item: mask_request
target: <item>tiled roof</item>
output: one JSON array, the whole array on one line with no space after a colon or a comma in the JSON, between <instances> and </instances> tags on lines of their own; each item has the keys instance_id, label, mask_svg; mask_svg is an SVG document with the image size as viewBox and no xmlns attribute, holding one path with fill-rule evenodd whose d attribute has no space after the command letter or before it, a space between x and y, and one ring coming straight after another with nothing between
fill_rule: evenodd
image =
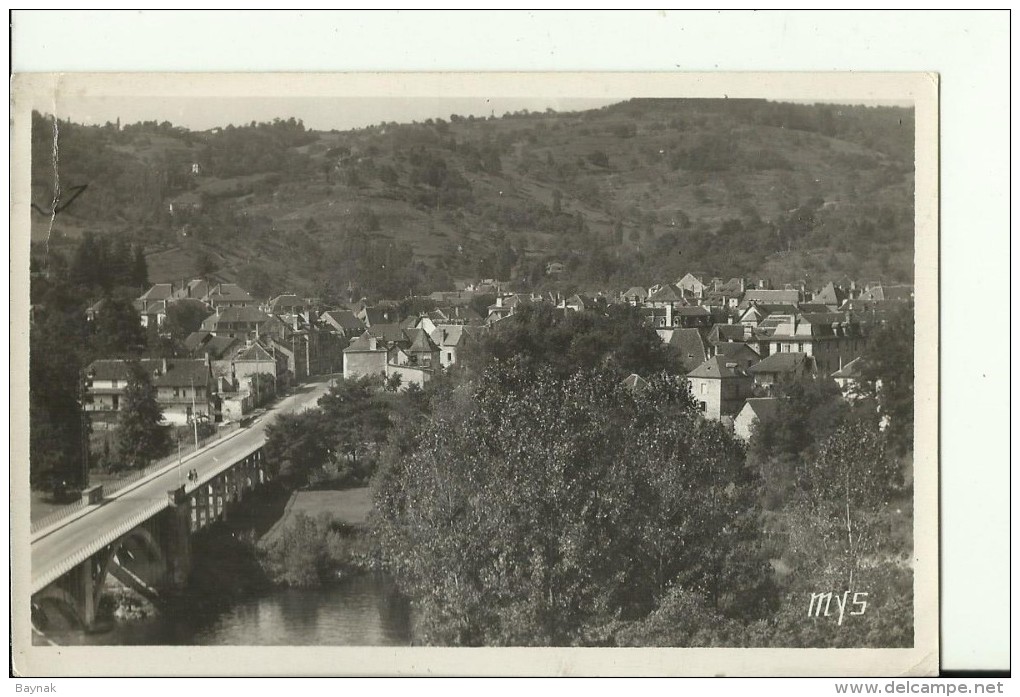
<instances>
[{"instance_id":1,"label":"tiled roof","mask_svg":"<svg viewBox=\"0 0 1020 697\"><path fill-rule=\"evenodd\" d=\"M185 386L193 383L204 384L209 376L208 366L203 359L166 359L164 368L164 359L140 359L137 363L150 375L154 386ZM127 380L131 373L133 361L118 359L102 359L91 362L85 372L96 380Z\"/></svg>"},{"instance_id":2,"label":"tiled roof","mask_svg":"<svg viewBox=\"0 0 1020 697\"><path fill-rule=\"evenodd\" d=\"M200 330L190 333L185 339L183 343L184 347L189 351L193 351L203 346L208 340L214 336L210 331Z\"/></svg>"},{"instance_id":3,"label":"tiled roof","mask_svg":"<svg viewBox=\"0 0 1020 697\"><path fill-rule=\"evenodd\" d=\"M365 328L365 324L355 316L353 312L348 310L335 310L324 313L322 317L327 317L336 325L347 331L357 331L362 332Z\"/></svg>"},{"instance_id":4,"label":"tiled roof","mask_svg":"<svg viewBox=\"0 0 1020 697\"><path fill-rule=\"evenodd\" d=\"M394 323L380 323L378 324L372 324L367 331L373 336L388 343L407 342L403 328L399 325Z\"/></svg>"},{"instance_id":5,"label":"tiled roof","mask_svg":"<svg viewBox=\"0 0 1020 697\"><path fill-rule=\"evenodd\" d=\"M630 375L622 381L623 386L632 389L645 389L648 385L647 381L635 373Z\"/></svg>"},{"instance_id":6,"label":"tiled roof","mask_svg":"<svg viewBox=\"0 0 1020 697\"><path fill-rule=\"evenodd\" d=\"M249 302L253 300L252 296L242 288L236 284L228 283L221 283L210 291L208 298L211 302Z\"/></svg>"},{"instance_id":7,"label":"tiled roof","mask_svg":"<svg viewBox=\"0 0 1020 697\"><path fill-rule=\"evenodd\" d=\"M259 342L253 342L251 345L240 349L234 357L235 361L275 361L275 357L264 347Z\"/></svg>"},{"instance_id":8,"label":"tiled roof","mask_svg":"<svg viewBox=\"0 0 1020 697\"><path fill-rule=\"evenodd\" d=\"M155 284L138 299L148 301L167 300L173 295L173 285L169 283L158 283L160 284Z\"/></svg>"},{"instance_id":9,"label":"tiled roof","mask_svg":"<svg viewBox=\"0 0 1020 697\"><path fill-rule=\"evenodd\" d=\"M166 301L162 300L157 301L151 300L143 302L142 300L137 299L132 302L133 308L141 314L150 315L162 314L166 312Z\"/></svg>"},{"instance_id":10,"label":"tiled roof","mask_svg":"<svg viewBox=\"0 0 1020 697\"><path fill-rule=\"evenodd\" d=\"M396 310L391 308L371 307L366 307L364 311L365 317L365 322L369 327L377 324L391 324L397 321L398 314Z\"/></svg>"},{"instance_id":11,"label":"tiled roof","mask_svg":"<svg viewBox=\"0 0 1020 697\"><path fill-rule=\"evenodd\" d=\"M682 362L687 369L692 369L705 361L707 357L706 349L700 334L697 329L680 328L672 331L668 343L678 351Z\"/></svg>"},{"instance_id":12,"label":"tiled roof","mask_svg":"<svg viewBox=\"0 0 1020 697\"><path fill-rule=\"evenodd\" d=\"M754 302L761 304L796 304L800 298L798 290L776 290L752 289L746 291L741 301L741 306Z\"/></svg>"},{"instance_id":13,"label":"tiled roof","mask_svg":"<svg viewBox=\"0 0 1020 697\"><path fill-rule=\"evenodd\" d=\"M375 337L367 331L352 342L343 352L373 351L384 351L385 349L380 348Z\"/></svg>"},{"instance_id":14,"label":"tiled roof","mask_svg":"<svg viewBox=\"0 0 1020 697\"><path fill-rule=\"evenodd\" d=\"M219 313L211 315L202 322L202 329L212 329L222 323L237 323L239 322L260 324L269 320L271 317L255 307L248 306L246 307L226 307L221 309Z\"/></svg>"},{"instance_id":15,"label":"tiled roof","mask_svg":"<svg viewBox=\"0 0 1020 697\"><path fill-rule=\"evenodd\" d=\"M788 353L774 353L751 366L747 371L753 374L766 373L790 373L811 368L811 359L807 354L798 352L790 352Z\"/></svg>"},{"instance_id":16,"label":"tiled roof","mask_svg":"<svg viewBox=\"0 0 1020 697\"><path fill-rule=\"evenodd\" d=\"M422 329L415 328L405 331L405 336L411 341L408 351L414 353L431 353L438 350L436 344L432 341L427 332Z\"/></svg>"},{"instance_id":17,"label":"tiled roof","mask_svg":"<svg viewBox=\"0 0 1020 697\"><path fill-rule=\"evenodd\" d=\"M708 342L713 343L741 341L745 338L745 327L740 324L714 324L708 334Z\"/></svg>"},{"instance_id":18,"label":"tiled roof","mask_svg":"<svg viewBox=\"0 0 1020 697\"><path fill-rule=\"evenodd\" d=\"M175 300L181 300L189 298L197 300L202 300L207 296L212 287L208 282L202 279L194 279L189 281L181 288L174 291L173 296Z\"/></svg>"},{"instance_id":19,"label":"tiled roof","mask_svg":"<svg viewBox=\"0 0 1020 697\"><path fill-rule=\"evenodd\" d=\"M800 303L797 308L803 313L826 313L830 311L828 305L820 303Z\"/></svg>"},{"instance_id":20,"label":"tiled roof","mask_svg":"<svg viewBox=\"0 0 1020 697\"><path fill-rule=\"evenodd\" d=\"M305 307L305 300L293 294L284 294L272 299L269 304L271 313L280 313L297 308Z\"/></svg>"},{"instance_id":21,"label":"tiled roof","mask_svg":"<svg viewBox=\"0 0 1020 697\"><path fill-rule=\"evenodd\" d=\"M860 376L861 364L861 358L859 357L845 364L844 364L842 368L832 373L830 377L837 378L856 378Z\"/></svg>"},{"instance_id":22,"label":"tiled roof","mask_svg":"<svg viewBox=\"0 0 1020 697\"><path fill-rule=\"evenodd\" d=\"M765 397L763 398L748 398L745 402L743 409L748 409L760 420L773 416L777 412L779 403L778 398L772 397Z\"/></svg>"},{"instance_id":23,"label":"tiled roof","mask_svg":"<svg viewBox=\"0 0 1020 697\"><path fill-rule=\"evenodd\" d=\"M470 336L470 332L468 327L464 325L437 325L436 329L431 333L430 337L434 343L440 346L450 346L455 347L461 344L465 337Z\"/></svg>"},{"instance_id":24,"label":"tiled roof","mask_svg":"<svg viewBox=\"0 0 1020 697\"><path fill-rule=\"evenodd\" d=\"M683 300L683 296L679 289L671 284L665 284L647 297L647 302L679 302Z\"/></svg>"},{"instance_id":25,"label":"tiled roof","mask_svg":"<svg viewBox=\"0 0 1020 697\"><path fill-rule=\"evenodd\" d=\"M749 360L758 361L760 357L757 353L743 342L722 342L715 345L715 350L717 354L725 357L731 360Z\"/></svg>"},{"instance_id":26,"label":"tiled roof","mask_svg":"<svg viewBox=\"0 0 1020 697\"><path fill-rule=\"evenodd\" d=\"M687 377L720 379L723 378L733 378L746 377L747 373L736 364L728 361L724 357L716 356L706 360L689 373Z\"/></svg>"}]
</instances>

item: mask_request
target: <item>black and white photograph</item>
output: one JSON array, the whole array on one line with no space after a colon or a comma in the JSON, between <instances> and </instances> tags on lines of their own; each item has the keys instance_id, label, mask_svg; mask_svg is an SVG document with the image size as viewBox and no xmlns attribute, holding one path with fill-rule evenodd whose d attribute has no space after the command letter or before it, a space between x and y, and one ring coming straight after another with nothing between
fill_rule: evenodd
<instances>
[{"instance_id":1,"label":"black and white photograph","mask_svg":"<svg viewBox=\"0 0 1020 697\"><path fill-rule=\"evenodd\" d=\"M584 673L614 672L615 649L647 649L673 673L930 674L938 661L937 401L938 367L937 74L746 74L734 75L355 75L337 76L33 75L15 81L12 247L24 247L27 387L22 472L12 466L14 585L14 659L39 672L72 675L92 670L75 656L101 656L108 675L159 672L160 651L192 647L205 664L182 664L183 673L218 675L217 650L246 646L247 671L399 672L420 655L457 662L459 648L526 648L573 656Z\"/></svg>"}]
</instances>

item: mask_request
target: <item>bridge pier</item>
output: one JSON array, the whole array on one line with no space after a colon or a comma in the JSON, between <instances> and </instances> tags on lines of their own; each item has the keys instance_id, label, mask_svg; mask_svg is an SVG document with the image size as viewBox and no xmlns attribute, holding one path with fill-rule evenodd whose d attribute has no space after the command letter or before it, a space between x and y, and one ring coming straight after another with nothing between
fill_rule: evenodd
<instances>
[{"instance_id":1,"label":"bridge pier","mask_svg":"<svg viewBox=\"0 0 1020 697\"><path fill-rule=\"evenodd\" d=\"M192 562L191 544L192 514L193 508L190 501L184 494L184 486L170 493L171 506L162 513L162 524L166 564L166 582L168 587L175 590L184 588L190 575Z\"/></svg>"},{"instance_id":2,"label":"bridge pier","mask_svg":"<svg viewBox=\"0 0 1020 697\"><path fill-rule=\"evenodd\" d=\"M33 619L53 619L52 611L87 630L94 628L107 575L112 571L127 585L145 586L157 595L163 590L178 590L185 587L192 570L192 534L219 520L226 520L231 504L242 500L246 493L270 480L270 471L259 449L216 477L189 491L183 485L167 492L169 505L154 516L115 539L76 564L74 557L67 559L63 574L47 585L33 590L32 601Z\"/></svg>"}]
</instances>

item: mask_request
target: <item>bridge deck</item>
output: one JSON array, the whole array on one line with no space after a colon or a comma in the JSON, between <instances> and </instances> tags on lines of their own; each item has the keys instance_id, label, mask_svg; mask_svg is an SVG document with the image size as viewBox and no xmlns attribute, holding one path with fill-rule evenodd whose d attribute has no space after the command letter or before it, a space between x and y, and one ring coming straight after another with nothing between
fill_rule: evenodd
<instances>
[{"instance_id":1,"label":"bridge deck","mask_svg":"<svg viewBox=\"0 0 1020 697\"><path fill-rule=\"evenodd\" d=\"M100 504L36 534L31 541L32 575L32 594L37 592L107 545L166 508L169 504L167 492L184 484L189 492L214 478L260 448L265 443L265 429L281 414L298 412L314 406L328 388L328 382L303 384L298 392L286 398L272 408L254 425L193 455L180 467L172 465L128 488ZM190 468L198 471L198 481L187 482L187 472Z\"/></svg>"}]
</instances>

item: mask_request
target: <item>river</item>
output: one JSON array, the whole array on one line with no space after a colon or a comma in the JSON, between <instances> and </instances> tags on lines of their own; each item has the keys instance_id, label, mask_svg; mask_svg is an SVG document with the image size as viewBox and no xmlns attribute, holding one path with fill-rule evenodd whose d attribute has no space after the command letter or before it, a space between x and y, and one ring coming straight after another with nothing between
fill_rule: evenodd
<instances>
[{"instance_id":1,"label":"river","mask_svg":"<svg viewBox=\"0 0 1020 697\"><path fill-rule=\"evenodd\" d=\"M61 645L232 645L405 646L411 643L411 615L407 603L395 589L392 580L383 573L357 575L342 582L309 589L280 588L238 599L213 612L191 613L183 611L166 611L145 619L115 623L109 631L86 634L72 630L48 634L49 638Z\"/></svg>"}]
</instances>

